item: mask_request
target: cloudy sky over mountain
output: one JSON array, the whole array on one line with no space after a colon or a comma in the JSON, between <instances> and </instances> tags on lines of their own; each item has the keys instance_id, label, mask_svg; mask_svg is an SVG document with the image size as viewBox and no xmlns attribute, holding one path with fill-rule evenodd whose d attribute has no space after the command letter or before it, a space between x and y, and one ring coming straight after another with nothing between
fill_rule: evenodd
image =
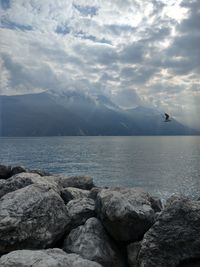
<instances>
[{"instance_id":1,"label":"cloudy sky over mountain","mask_svg":"<svg viewBox=\"0 0 200 267\"><path fill-rule=\"evenodd\" d=\"M1 94L11 95L16 94L37 92L45 90L61 91L70 90L83 90L91 94L101 93L111 96L114 100L124 106L130 107L144 102L154 105L162 111L167 111L179 120L183 120L200 128L200 78L200 0L194 0L55 0L1 0L0 17L1 17L0 44Z\"/></svg>"}]
</instances>

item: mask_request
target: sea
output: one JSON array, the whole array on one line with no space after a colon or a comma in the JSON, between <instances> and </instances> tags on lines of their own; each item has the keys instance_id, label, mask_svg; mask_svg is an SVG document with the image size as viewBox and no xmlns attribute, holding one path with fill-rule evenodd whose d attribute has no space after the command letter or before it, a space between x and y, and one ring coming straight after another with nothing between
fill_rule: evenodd
<instances>
[{"instance_id":1,"label":"sea","mask_svg":"<svg viewBox=\"0 0 200 267\"><path fill-rule=\"evenodd\" d=\"M62 174L67 176L80 175L88 175L93 177L94 181L97 186L116 186L141 188L158 197L165 199L175 194L181 194L196 197L200 197L200 136L151 136L111 137L100 136L96 137L51 137L9 138L0 138L0 164L10 165L14 166L19 165L32 169L40 169L45 170L53 174Z\"/></svg>"}]
</instances>

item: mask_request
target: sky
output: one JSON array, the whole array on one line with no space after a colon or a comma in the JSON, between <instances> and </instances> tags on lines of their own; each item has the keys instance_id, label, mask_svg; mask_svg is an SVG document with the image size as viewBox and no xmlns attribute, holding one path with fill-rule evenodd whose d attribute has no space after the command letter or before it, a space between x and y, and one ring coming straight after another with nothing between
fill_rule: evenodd
<instances>
[{"instance_id":1,"label":"sky","mask_svg":"<svg viewBox=\"0 0 200 267\"><path fill-rule=\"evenodd\" d=\"M1 0L0 13L0 95L9 95L40 92L45 91L63 92L69 90L81 90L93 95L102 94L109 96L114 102L125 108L130 108L141 104L153 106L162 112L166 112L178 120L193 127L200 129L200 0L194 0L46 0Z\"/></svg>"}]
</instances>

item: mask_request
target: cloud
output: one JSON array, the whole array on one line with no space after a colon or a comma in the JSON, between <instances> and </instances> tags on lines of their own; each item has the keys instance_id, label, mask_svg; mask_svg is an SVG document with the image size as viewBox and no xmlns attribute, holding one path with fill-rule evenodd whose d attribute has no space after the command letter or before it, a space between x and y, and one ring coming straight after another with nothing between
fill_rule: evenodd
<instances>
[{"instance_id":1,"label":"cloud","mask_svg":"<svg viewBox=\"0 0 200 267\"><path fill-rule=\"evenodd\" d=\"M123 89L125 90L120 90L113 93L111 96L112 101L121 107L126 109L128 108L132 108L137 106L140 105L144 104L143 100L138 96L137 92L133 89Z\"/></svg>"},{"instance_id":2,"label":"cloud","mask_svg":"<svg viewBox=\"0 0 200 267\"><path fill-rule=\"evenodd\" d=\"M97 15L98 9L98 8L94 6L90 6L86 5L87 6L79 5L74 4L73 6L79 11L81 15L85 16L89 16L93 17L93 16Z\"/></svg>"},{"instance_id":3,"label":"cloud","mask_svg":"<svg viewBox=\"0 0 200 267\"><path fill-rule=\"evenodd\" d=\"M50 0L14 0L10 1L2 0L0 11L1 20L0 31L1 94L13 94L28 93L46 90L63 91L71 89L86 91L91 94L99 92L111 96L117 103L121 98L121 105L141 104L145 101L154 104L160 109L167 110L181 119L194 113L197 103L194 99L199 99L200 50L199 46L200 40L200 8L198 0L189 1L185 0L118 0L114 1L82 0L60 0L56 1ZM187 102L184 98L191 99Z\"/></svg>"},{"instance_id":4,"label":"cloud","mask_svg":"<svg viewBox=\"0 0 200 267\"><path fill-rule=\"evenodd\" d=\"M1 7L5 10L9 8L10 8L10 0L1 0Z\"/></svg>"}]
</instances>

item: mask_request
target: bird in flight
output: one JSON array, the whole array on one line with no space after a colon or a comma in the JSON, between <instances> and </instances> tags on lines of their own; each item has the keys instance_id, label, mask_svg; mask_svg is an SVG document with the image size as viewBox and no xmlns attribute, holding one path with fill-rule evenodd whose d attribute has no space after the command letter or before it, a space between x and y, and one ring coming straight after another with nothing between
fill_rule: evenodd
<instances>
[{"instance_id":1,"label":"bird in flight","mask_svg":"<svg viewBox=\"0 0 200 267\"><path fill-rule=\"evenodd\" d=\"M165 115L165 122L167 122L171 121L169 118L169 116L166 112Z\"/></svg>"}]
</instances>

